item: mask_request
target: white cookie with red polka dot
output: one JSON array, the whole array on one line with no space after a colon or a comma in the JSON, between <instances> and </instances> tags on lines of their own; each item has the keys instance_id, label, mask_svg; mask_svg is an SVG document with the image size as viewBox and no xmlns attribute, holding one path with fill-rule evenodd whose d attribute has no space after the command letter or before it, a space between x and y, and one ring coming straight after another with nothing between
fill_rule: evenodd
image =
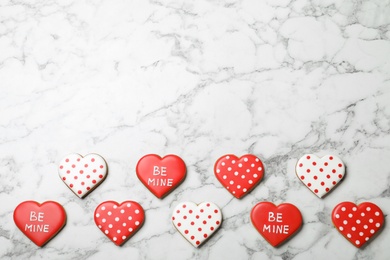
<instances>
[{"instance_id":1,"label":"white cookie with red polka dot","mask_svg":"<svg viewBox=\"0 0 390 260\"><path fill-rule=\"evenodd\" d=\"M343 178L345 174L345 168L344 164L341 159L334 155L327 155L320 158L318 156L311 154L307 154L300 158L296 166L296 173L298 177L314 194L320 198L324 196L334 188Z\"/></svg>"},{"instance_id":2,"label":"white cookie with red polka dot","mask_svg":"<svg viewBox=\"0 0 390 260\"><path fill-rule=\"evenodd\" d=\"M172 221L177 230L195 247L198 247L204 242L220 227L222 220L222 214L220 209L214 203L208 202L204 202L198 205L192 202L183 202L176 206L173 213L172 217Z\"/></svg>"},{"instance_id":3,"label":"white cookie with red polka dot","mask_svg":"<svg viewBox=\"0 0 390 260\"><path fill-rule=\"evenodd\" d=\"M64 158L62 160L59 165L59 175L64 183L80 198L84 198L88 194L102 182L105 178L107 174L107 165L104 159L100 155L94 154L89 154L84 157L80 155L75 153L76 154L70 154Z\"/></svg>"}]
</instances>

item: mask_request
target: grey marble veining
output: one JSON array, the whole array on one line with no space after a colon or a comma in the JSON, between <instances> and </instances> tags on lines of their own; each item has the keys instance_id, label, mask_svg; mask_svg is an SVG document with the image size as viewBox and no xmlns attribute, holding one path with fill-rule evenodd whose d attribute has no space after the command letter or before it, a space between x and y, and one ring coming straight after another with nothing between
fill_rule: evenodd
<instances>
[{"instance_id":1,"label":"grey marble veining","mask_svg":"<svg viewBox=\"0 0 390 260\"><path fill-rule=\"evenodd\" d=\"M387 223L377 238L362 249L355 248L334 228L330 216L334 206L343 201L361 202L370 201L382 208L387 222L390 209L390 171L388 165L390 152L390 0L342 0L310 1L306 0L152 1L5 1L0 2L0 138L0 259L285 259L390 259L390 231ZM68 217L66 227L43 248L38 248L17 229L12 218L14 208L24 200L46 201L55 200L64 206ZM301 211L304 223L299 233L280 247L272 248L251 225L249 217L252 207L261 201L294 203ZM136 200L145 208L146 218L143 228L121 247L117 247L102 234L93 221L93 211L99 203L108 200ZM220 229L200 248L194 248L174 228L170 219L173 208L182 201L202 202L209 199L221 208L224 220ZM177 189L162 200L157 199L137 179L134 169L138 160L147 153L180 155L187 164L187 178ZM251 153L261 158L265 167L265 178L253 191L241 200L234 199L216 179L213 173L214 162L221 156L230 153L238 155ZM74 152L82 154L98 153L106 159L109 169L107 179L85 199L79 199L60 180L57 170L59 161L66 155ZM305 153L321 155L333 153L339 156L347 166L345 179L325 198L319 199L308 190L295 175L295 163Z\"/></svg>"}]
</instances>

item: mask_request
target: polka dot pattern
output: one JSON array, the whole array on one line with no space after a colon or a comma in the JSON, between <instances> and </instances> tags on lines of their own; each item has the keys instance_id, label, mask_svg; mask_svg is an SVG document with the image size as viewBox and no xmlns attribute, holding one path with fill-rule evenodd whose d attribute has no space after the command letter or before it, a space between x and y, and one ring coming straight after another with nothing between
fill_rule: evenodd
<instances>
[{"instance_id":1,"label":"polka dot pattern","mask_svg":"<svg viewBox=\"0 0 390 260\"><path fill-rule=\"evenodd\" d=\"M383 213L379 207L372 203L368 202L363 203L357 206L353 203L349 202L342 202L335 207L332 213L332 220L334 224L341 234L354 245L359 248L372 238L378 230L380 230L383 225L384 221L384 217Z\"/></svg>"},{"instance_id":2,"label":"polka dot pattern","mask_svg":"<svg viewBox=\"0 0 390 260\"><path fill-rule=\"evenodd\" d=\"M173 212L172 221L177 230L195 247L199 246L206 240L218 229L221 224L222 220L222 214L220 209L214 203L208 202L204 202L198 205L192 202L183 202L176 206Z\"/></svg>"},{"instance_id":3,"label":"polka dot pattern","mask_svg":"<svg viewBox=\"0 0 390 260\"><path fill-rule=\"evenodd\" d=\"M310 154L306 154L298 160L296 167L296 173L298 177L314 194L320 198L324 196L329 192L341 181L345 174L345 167L343 162L337 156L333 155L327 155L321 158L317 157L316 155Z\"/></svg>"},{"instance_id":4,"label":"polka dot pattern","mask_svg":"<svg viewBox=\"0 0 390 260\"><path fill-rule=\"evenodd\" d=\"M253 155L247 154L239 158L234 155L225 155L218 159L216 163L215 162L214 172L217 178L220 182L231 194L237 198L241 198L249 192L262 180L264 172L264 168L262 163L260 159Z\"/></svg>"},{"instance_id":5,"label":"polka dot pattern","mask_svg":"<svg viewBox=\"0 0 390 260\"><path fill-rule=\"evenodd\" d=\"M59 175L63 181L79 198L83 198L102 182L105 178L107 173L107 166L105 160L100 156L96 154L89 154L84 157L78 154L70 154L63 159L60 163L59 168Z\"/></svg>"},{"instance_id":6,"label":"polka dot pattern","mask_svg":"<svg viewBox=\"0 0 390 260\"><path fill-rule=\"evenodd\" d=\"M131 201L126 201L120 204L113 201L107 201L100 204L96 209L94 213L94 219L96 224L101 231L112 241L118 246L119 246L128 240L133 234L137 232L142 225L145 217L143 208L137 202Z\"/></svg>"}]
</instances>

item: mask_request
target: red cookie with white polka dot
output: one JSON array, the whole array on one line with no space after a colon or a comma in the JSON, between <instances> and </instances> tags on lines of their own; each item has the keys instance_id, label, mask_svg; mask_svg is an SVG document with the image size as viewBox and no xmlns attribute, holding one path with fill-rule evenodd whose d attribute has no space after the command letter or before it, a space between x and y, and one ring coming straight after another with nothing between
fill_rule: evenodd
<instances>
[{"instance_id":1,"label":"red cookie with white polka dot","mask_svg":"<svg viewBox=\"0 0 390 260\"><path fill-rule=\"evenodd\" d=\"M136 202L132 201L125 201L120 204L116 202L112 201L107 201L100 204L96 209L94 213L94 220L99 229L113 242L118 246L122 245L124 243L140 229L144 222L145 216L144 211L141 205Z\"/></svg>"},{"instance_id":2,"label":"red cookie with white polka dot","mask_svg":"<svg viewBox=\"0 0 390 260\"><path fill-rule=\"evenodd\" d=\"M298 177L314 194L320 198L324 197L327 193L331 191L343 178L345 174L345 168L344 164L341 159L334 155L327 155L320 158L318 156L311 154L307 154L302 157L298 160L296 167L296 173Z\"/></svg>"},{"instance_id":3,"label":"red cookie with white polka dot","mask_svg":"<svg viewBox=\"0 0 390 260\"><path fill-rule=\"evenodd\" d=\"M94 154L89 154L84 157L80 155L75 153L76 154L70 154L63 159L60 163L59 168L59 175L63 181L79 198L83 198L103 182L107 174L107 165L104 159L100 155Z\"/></svg>"},{"instance_id":4,"label":"red cookie with white polka dot","mask_svg":"<svg viewBox=\"0 0 390 260\"><path fill-rule=\"evenodd\" d=\"M222 220L222 214L220 209L214 203L208 202L204 202L198 205L192 202L183 202L176 206L173 212L172 221L177 230L183 235L185 239L189 241L194 247L198 247L204 242L220 227Z\"/></svg>"},{"instance_id":5,"label":"red cookie with white polka dot","mask_svg":"<svg viewBox=\"0 0 390 260\"><path fill-rule=\"evenodd\" d=\"M376 205L370 202L366 202L356 205L351 202L342 202L336 206L333 210L332 215L332 220L335 226L342 235L351 243L358 248L362 247L367 241L371 240L376 233L383 227L384 221L384 215L380 208Z\"/></svg>"},{"instance_id":6,"label":"red cookie with white polka dot","mask_svg":"<svg viewBox=\"0 0 390 260\"><path fill-rule=\"evenodd\" d=\"M230 154L223 156L217 160L214 167L214 171L215 175L221 184L234 196L239 199L246 195L248 193L262 180L264 173L264 168L262 163L260 159L254 155L248 154L244 155L239 158L237 156Z\"/></svg>"}]
</instances>

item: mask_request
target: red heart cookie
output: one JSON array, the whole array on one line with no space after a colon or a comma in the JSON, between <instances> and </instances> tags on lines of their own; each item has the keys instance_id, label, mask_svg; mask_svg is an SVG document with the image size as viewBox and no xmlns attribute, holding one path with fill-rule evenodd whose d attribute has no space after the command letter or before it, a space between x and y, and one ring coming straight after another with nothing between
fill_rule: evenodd
<instances>
[{"instance_id":1,"label":"red heart cookie","mask_svg":"<svg viewBox=\"0 0 390 260\"><path fill-rule=\"evenodd\" d=\"M145 218L144 211L141 205L136 202L132 201L126 201L119 204L113 201L107 201L100 204L96 209L94 213L94 220L99 229L112 241L118 246L122 245L125 242L140 229L143 223Z\"/></svg>"},{"instance_id":2,"label":"red heart cookie","mask_svg":"<svg viewBox=\"0 0 390 260\"><path fill-rule=\"evenodd\" d=\"M239 199L246 195L250 191L262 180L264 172L263 165L260 159L255 156L250 154L244 155L239 158L237 156L229 154L223 156L216 161L214 168L214 172L217 178L224 187L234 196Z\"/></svg>"},{"instance_id":3,"label":"red heart cookie","mask_svg":"<svg viewBox=\"0 0 390 260\"><path fill-rule=\"evenodd\" d=\"M214 203L208 202L204 202L198 205L192 202L183 202L176 206L173 213L172 221L177 230L195 247L199 246L205 241L218 229L221 224L222 220L222 215L221 211Z\"/></svg>"},{"instance_id":4,"label":"red heart cookie","mask_svg":"<svg viewBox=\"0 0 390 260\"><path fill-rule=\"evenodd\" d=\"M344 237L348 240L355 246L359 248L361 247L368 241L380 230L384 223L384 215L380 208L376 205L372 203L368 202L362 203L358 206L351 202L342 202L336 206L333 210L332 215L332 220L335 226Z\"/></svg>"},{"instance_id":5,"label":"red heart cookie","mask_svg":"<svg viewBox=\"0 0 390 260\"><path fill-rule=\"evenodd\" d=\"M300 180L316 195L321 198L327 194L331 190L341 181L345 174L345 167L342 161L337 156L333 155L327 155L321 158L320 158L315 155L311 154L307 154L300 158L296 166L296 173Z\"/></svg>"},{"instance_id":6,"label":"red heart cookie","mask_svg":"<svg viewBox=\"0 0 390 260\"><path fill-rule=\"evenodd\" d=\"M52 201L48 201L41 204L34 201L25 201L20 204L15 208L13 217L16 225L26 236L38 246L42 246L48 242L51 239L62 229L66 222L66 214L64 209L61 205L56 202Z\"/></svg>"},{"instance_id":7,"label":"red heart cookie","mask_svg":"<svg viewBox=\"0 0 390 260\"><path fill-rule=\"evenodd\" d=\"M267 202L261 202L254 206L251 212L251 220L253 224L258 231L272 246L277 247L292 236L298 231L302 224L302 217L300 212L298 208L292 204L286 203L280 204L279 206L275 206L273 203Z\"/></svg>"},{"instance_id":8,"label":"red heart cookie","mask_svg":"<svg viewBox=\"0 0 390 260\"><path fill-rule=\"evenodd\" d=\"M168 155L162 158L159 156L154 154L146 155L139 160L136 169L137 175L139 179L156 197L161 198L165 196L177 187L184 179L186 175L186 166L183 160L179 157L175 155Z\"/></svg>"},{"instance_id":9,"label":"red heart cookie","mask_svg":"<svg viewBox=\"0 0 390 260\"><path fill-rule=\"evenodd\" d=\"M83 198L101 183L105 178L107 174L107 166L105 160L100 156L96 154L89 154L84 157L78 154L70 154L63 159L60 163L59 170L59 175L63 181L78 197Z\"/></svg>"}]
</instances>

